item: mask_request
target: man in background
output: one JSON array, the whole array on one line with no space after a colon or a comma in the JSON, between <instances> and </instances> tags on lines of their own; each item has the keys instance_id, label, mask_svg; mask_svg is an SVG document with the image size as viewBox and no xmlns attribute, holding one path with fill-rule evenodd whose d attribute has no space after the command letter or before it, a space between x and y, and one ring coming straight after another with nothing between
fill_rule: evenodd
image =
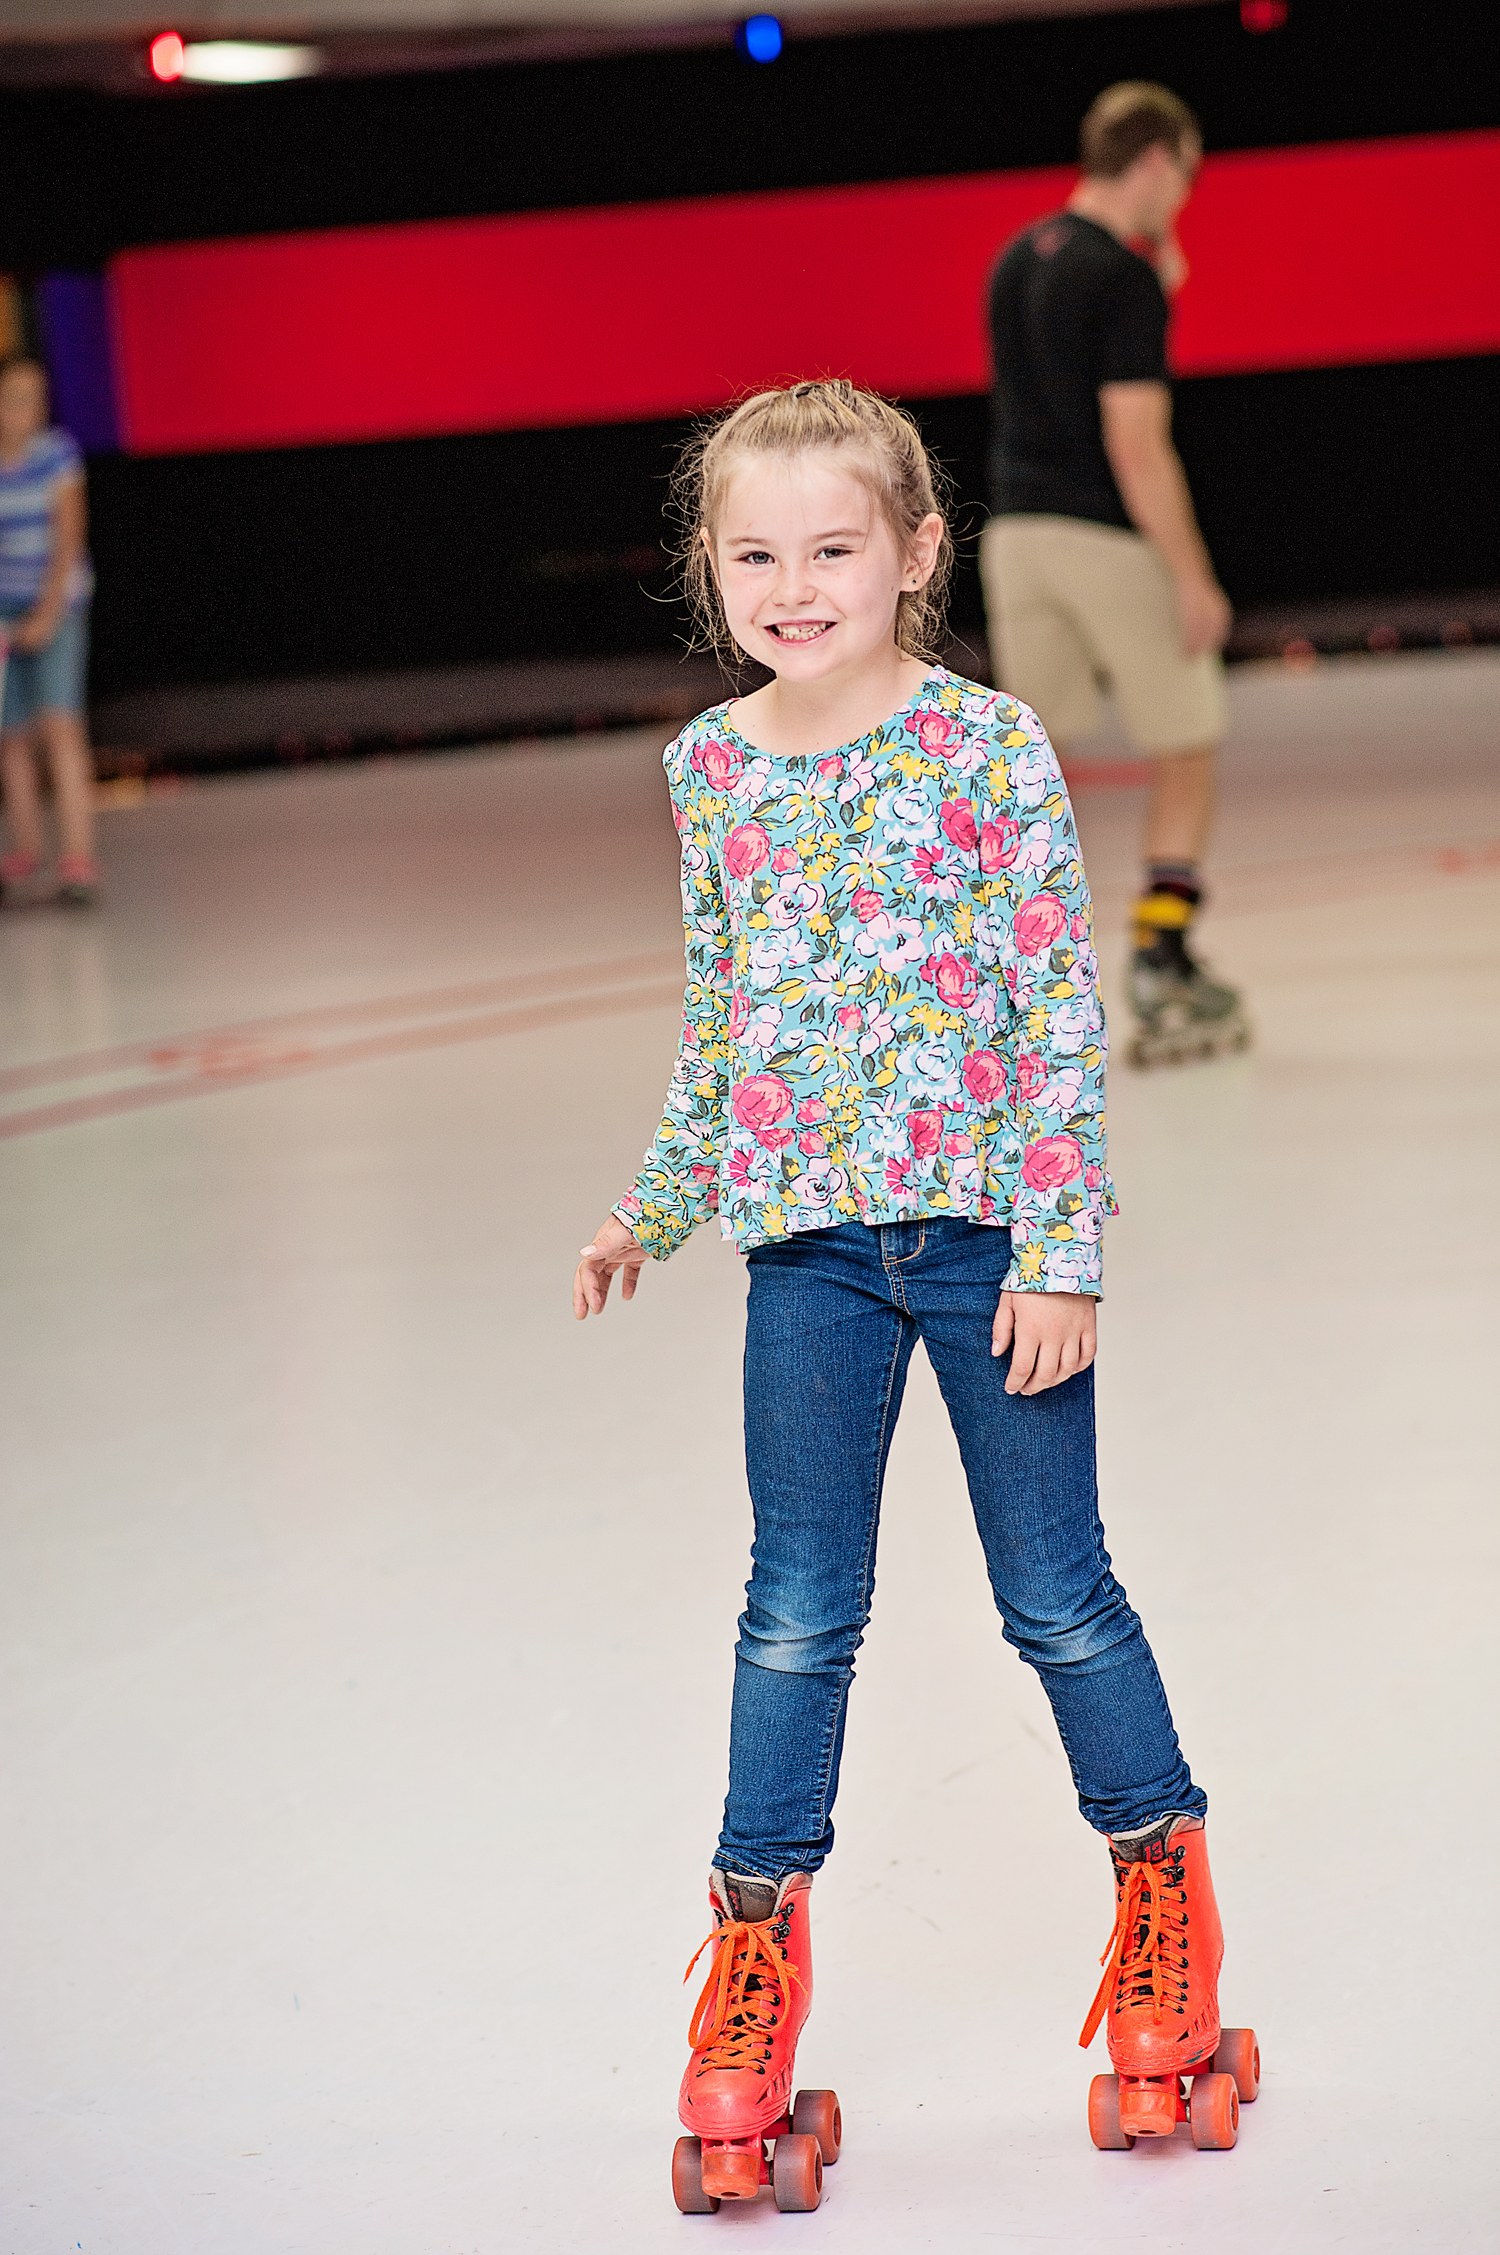
<instances>
[{"instance_id":1,"label":"man in background","mask_svg":"<svg viewBox=\"0 0 1500 2255\"><path fill-rule=\"evenodd\" d=\"M1036 223L1008 245L992 275L990 305L993 362L992 515L981 538L981 569L997 683L1037 711L1061 747L1098 725L1101 690L1110 689L1132 742L1155 763L1144 838L1144 881L1134 914L1130 994L1136 1024L1130 1059L1145 1066L1244 1048L1249 1032L1237 993L1207 978L1186 944L1201 897L1200 866L1212 815L1215 755L1228 721L1221 658L1232 615L1197 525L1185 472L1172 441L1166 350L1168 299L1187 272L1173 229L1202 157L1194 114L1165 87L1133 81L1109 88L1092 104L1079 133L1082 177L1064 209Z\"/></svg>"}]
</instances>

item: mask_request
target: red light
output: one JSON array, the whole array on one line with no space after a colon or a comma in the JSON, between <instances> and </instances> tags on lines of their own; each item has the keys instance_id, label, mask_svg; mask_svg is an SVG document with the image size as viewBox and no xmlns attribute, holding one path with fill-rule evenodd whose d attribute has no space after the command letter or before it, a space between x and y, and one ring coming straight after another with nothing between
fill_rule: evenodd
<instances>
[{"instance_id":1,"label":"red light","mask_svg":"<svg viewBox=\"0 0 1500 2255\"><path fill-rule=\"evenodd\" d=\"M185 47L181 36L175 32L165 32L152 39L148 53L151 72L158 81L168 83L181 78L185 67Z\"/></svg>"},{"instance_id":2,"label":"red light","mask_svg":"<svg viewBox=\"0 0 1500 2255\"><path fill-rule=\"evenodd\" d=\"M1267 33L1283 28L1288 18L1288 0L1241 0L1240 17L1242 28L1251 33Z\"/></svg>"}]
</instances>

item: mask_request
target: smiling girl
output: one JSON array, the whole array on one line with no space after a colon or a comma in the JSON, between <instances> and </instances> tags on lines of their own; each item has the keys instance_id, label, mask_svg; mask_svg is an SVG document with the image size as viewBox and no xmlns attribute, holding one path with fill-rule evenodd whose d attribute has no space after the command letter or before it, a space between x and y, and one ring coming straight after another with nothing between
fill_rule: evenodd
<instances>
[{"instance_id":1,"label":"smiling girl","mask_svg":"<svg viewBox=\"0 0 1500 2255\"><path fill-rule=\"evenodd\" d=\"M791 2094L795 2046L811 2000L809 1884L828 1853L853 1660L869 1616L882 1478L912 1350L923 1341L956 1433L1004 1634L1046 1686L1086 1819L1112 1842L1117 1924L1085 2040L1107 2015L1114 2076L1090 2108L1098 2143L1176 2125L1179 2072L1222 2087L1194 2107L1194 2138L1221 2143L1234 2084L1214 2073L1220 1935L1204 1848L1204 1797L1182 1757L1152 1653L1106 1555L1096 1501L1092 1372L1102 1219L1115 1208L1104 1160L1105 1029L1095 981L1090 902L1067 796L1047 736L1031 711L936 664L951 544L920 435L905 415L843 381L761 392L709 428L683 463L688 593L712 637L770 668L768 684L689 723L665 755L683 862L687 981L682 1037L662 1121L639 1174L583 1251L573 1287L576 1316L603 1313L614 1274L630 1300L646 1259L666 1259L710 1213L749 1260L744 1420L756 1539L736 1654L727 1807L711 1874L712 1968L691 2026L673 2189L685 2209L757 2193L771 2134L778 2205L811 2207L839 2136L832 2093Z\"/></svg>"}]
</instances>

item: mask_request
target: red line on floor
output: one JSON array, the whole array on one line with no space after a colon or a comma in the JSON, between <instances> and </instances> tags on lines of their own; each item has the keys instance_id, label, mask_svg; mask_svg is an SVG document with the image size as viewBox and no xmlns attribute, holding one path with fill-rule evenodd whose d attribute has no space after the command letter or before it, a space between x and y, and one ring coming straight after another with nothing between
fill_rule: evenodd
<instances>
[{"instance_id":1,"label":"red line on floor","mask_svg":"<svg viewBox=\"0 0 1500 2255\"><path fill-rule=\"evenodd\" d=\"M636 1010L681 1002L681 980L663 983L420 1027L411 1027L233 1069L218 1068L195 1075L72 1099L0 1117L0 1141L152 1107L212 1092L273 1081L337 1067L560 1025L617 1010Z\"/></svg>"},{"instance_id":2,"label":"red line on floor","mask_svg":"<svg viewBox=\"0 0 1500 2255\"><path fill-rule=\"evenodd\" d=\"M675 951L658 951L634 957L562 967L421 993L324 1006L197 1031L173 1034L0 1070L0 1094L159 1063L166 1054L380 1019L443 1015L489 1002L524 1001L570 987L597 988L681 971L681 956Z\"/></svg>"}]
</instances>

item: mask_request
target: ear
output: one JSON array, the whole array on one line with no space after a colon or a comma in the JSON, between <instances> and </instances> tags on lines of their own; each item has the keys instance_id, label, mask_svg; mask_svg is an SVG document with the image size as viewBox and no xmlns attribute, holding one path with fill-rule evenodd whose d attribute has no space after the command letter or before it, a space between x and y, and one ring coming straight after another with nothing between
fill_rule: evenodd
<instances>
[{"instance_id":1,"label":"ear","mask_svg":"<svg viewBox=\"0 0 1500 2255\"><path fill-rule=\"evenodd\" d=\"M717 558L714 545L706 528L700 527L699 536L709 560L710 570L716 586L718 585L718 577Z\"/></svg>"},{"instance_id":2,"label":"ear","mask_svg":"<svg viewBox=\"0 0 1500 2255\"><path fill-rule=\"evenodd\" d=\"M906 571L903 575L903 589L914 591L926 585L935 570L946 522L940 514L933 512L924 518L913 534L908 551Z\"/></svg>"}]
</instances>

